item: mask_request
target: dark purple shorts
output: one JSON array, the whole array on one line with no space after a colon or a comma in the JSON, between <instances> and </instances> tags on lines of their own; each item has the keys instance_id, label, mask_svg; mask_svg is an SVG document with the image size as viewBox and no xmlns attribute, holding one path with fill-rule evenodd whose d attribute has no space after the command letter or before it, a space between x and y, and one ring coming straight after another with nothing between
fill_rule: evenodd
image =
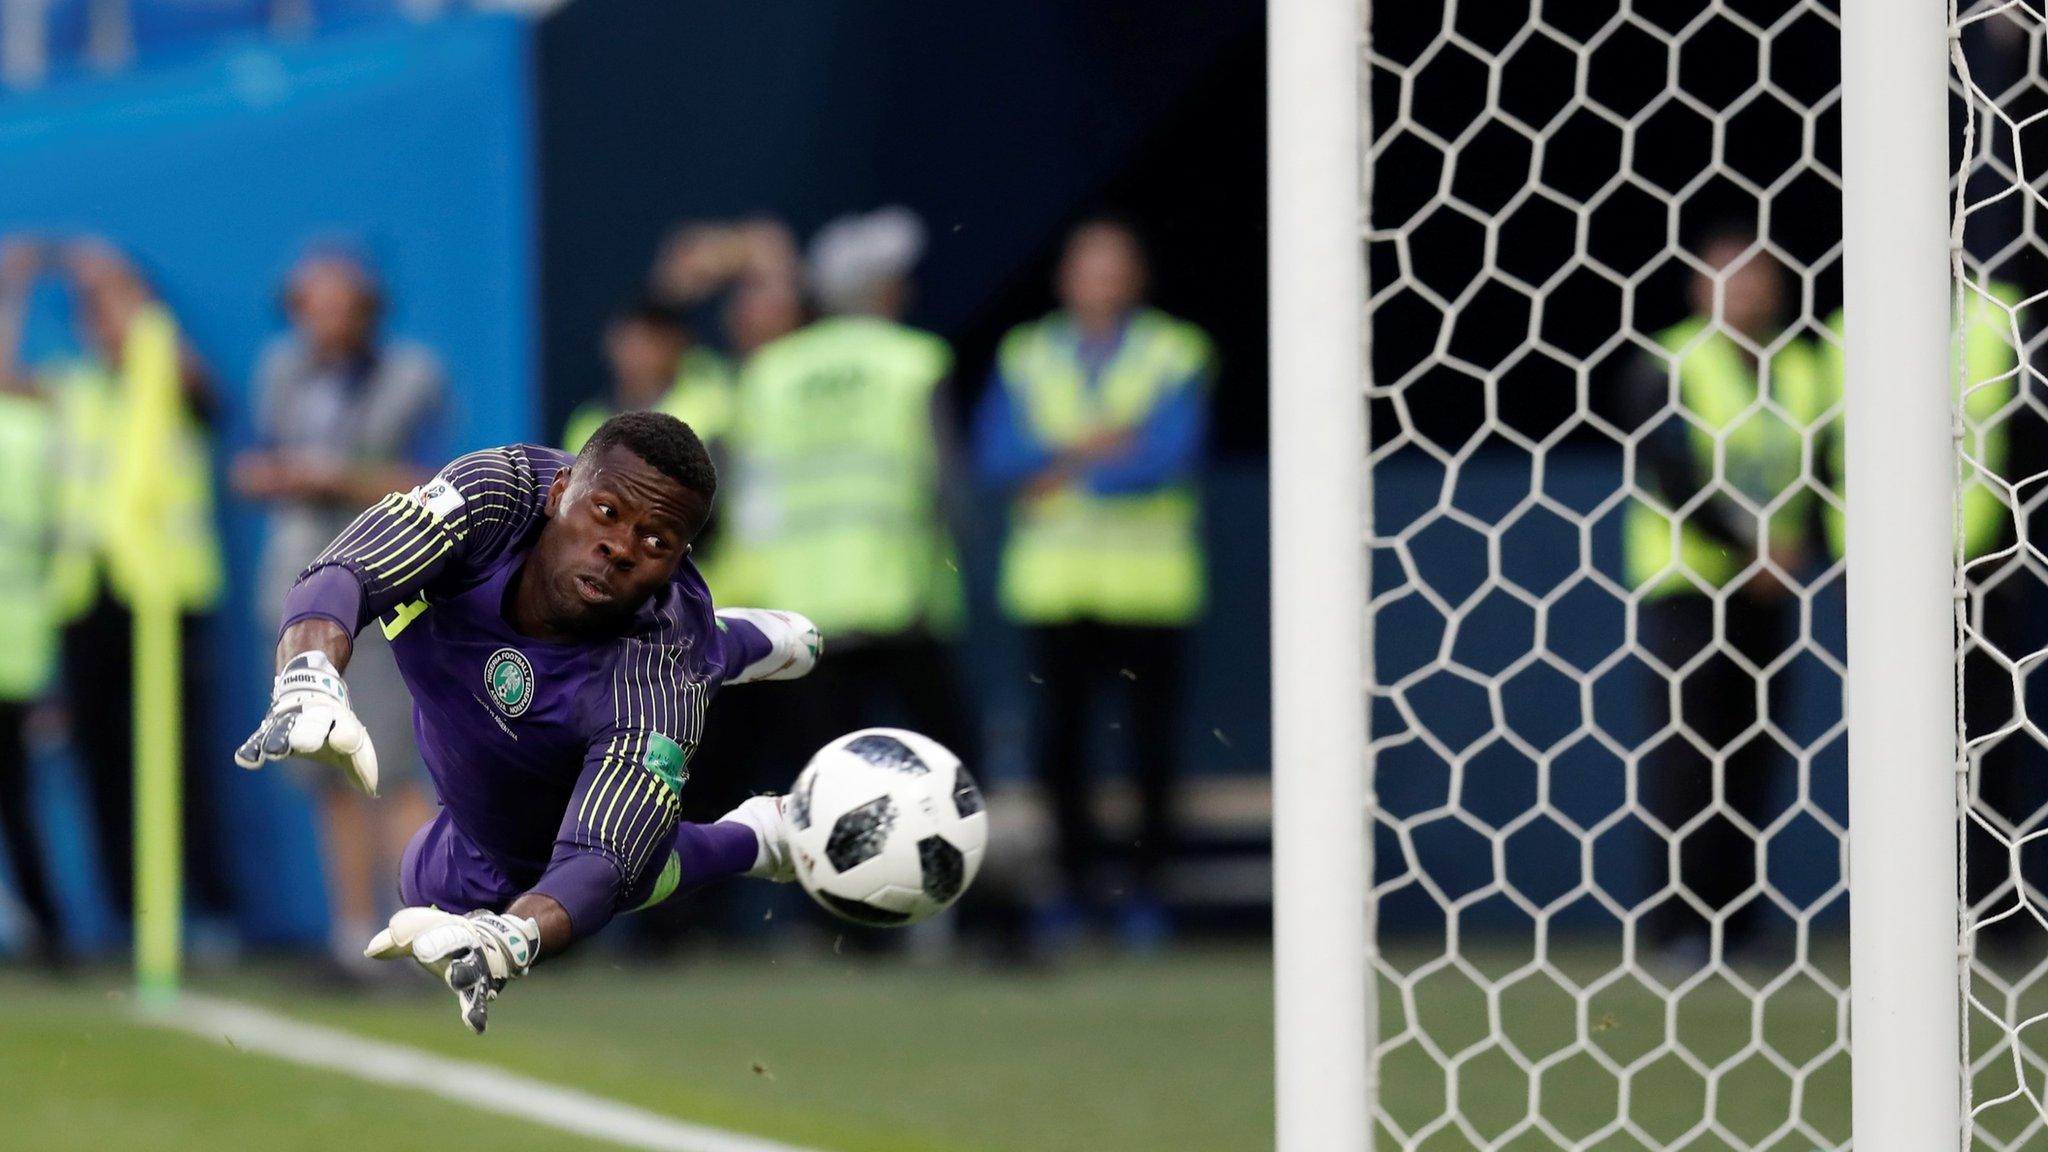
<instances>
[{"instance_id":1,"label":"dark purple shorts","mask_svg":"<svg viewBox=\"0 0 2048 1152\"><path fill-rule=\"evenodd\" d=\"M403 855L400 873L400 892L407 906L431 905L447 911L464 913L479 909L500 911L533 885L514 881L463 836L444 809L412 837Z\"/></svg>"},{"instance_id":2,"label":"dark purple shorts","mask_svg":"<svg viewBox=\"0 0 2048 1152\"><path fill-rule=\"evenodd\" d=\"M520 895L540 887L569 909L605 906L602 918L608 919L611 907L623 912L637 909L658 893L665 897L678 878L660 864L648 868L624 893L615 893L616 866L596 863L600 857L576 858L548 875L555 892L537 875L520 879L509 875L463 835L444 808L412 837L401 860L400 893L407 906L429 905L460 914L479 909L501 912ZM715 875L722 875L751 866L752 841L748 839L743 853L748 859ZM683 826L694 833L703 831L697 826Z\"/></svg>"}]
</instances>

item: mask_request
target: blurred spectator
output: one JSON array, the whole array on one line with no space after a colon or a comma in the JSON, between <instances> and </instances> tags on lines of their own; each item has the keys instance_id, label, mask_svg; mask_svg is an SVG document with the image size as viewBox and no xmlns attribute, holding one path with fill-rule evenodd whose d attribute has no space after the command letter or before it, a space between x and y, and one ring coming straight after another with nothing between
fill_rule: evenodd
<instances>
[{"instance_id":1,"label":"blurred spectator","mask_svg":"<svg viewBox=\"0 0 2048 1152\"><path fill-rule=\"evenodd\" d=\"M811 249L810 272L829 315L758 349L747 362L739 383L729 514L735 549L746 557L749 596L762 604L804 612L828 635L833 657L794 689L802 702L783 705L785 715L800 717L800 750L812 749L845 732L880 723L892 704L915 727L972 760L971 723L944 643L958 633L964 612L961 582L942 505L953 437L944 392L953 357L944 340L900 322L911 292L910 273L924 249L924 226L905 209L836 220L821 231Z\"/></svg>"},{"instance_id":2,"label":"blurred spectator","mask_svg":"<svg viewBox=\"0 0 2048 1152\"><path fill-rule=\"evenodd\" d=\"M734 365L744 366L758 351L801 327L807 319L801 268L793 233L779 221L758 219L734 223L693 223L677 229L664 244L649 278L655 295L673 307L687 310L707 328L721 328ZM721 695L714 705L716 717L693 759L697 778L683 798L685 819L714 820L757 788L784 788L803 739L790 725L786 699L779 693ZM760 588L764 557L732 541L731 522L744 499L735 464L738 390L720 435L706 440L720 469L721 494L712 519L692 555L720 605L765 604ZM688 908L673 901L638 918L642 943L659 947L709 926L720 926L743 935L757 933L764 921L760 901L787 909L786 900L734 887L700 894Z\"/></svg>"},{"instance_id":3,"label":"blurred spectator","mask_svg":"<svg viewBox=\"0 0 2048 1152\"><path fill-rule=\"evenodd\" d=\"M1643 358L1629 387L1633 426L1646 430L1634 458L1638 498L1630 502L1624 527L1628 584L1643 592L1640 640L1663 671L1650 684L1653 746L1641 763L1643 797L1663 832L1652 844L1652 875L1666 876L1671 842L1678 842L1677 873L1644 924L1674 967L1690 967L1746 947L1755 936L1762 898L1754 889L1756 830L1766 822L1774 765L1791 762L1760 721L1785 718L1787 675L1771 676L1767 715L1759 715L1757 671L1770 667L1796 638L1803 573L1822 546L1826 452L1811 453L1818 474L1808 480L1806 445L1833 401L1810 342L1784 333L1785 274L1747 230L1722 229L1700 243L1688 297L1693 315L1655 337L1663 352ZM1677 715L1670 708L1672 682L1679 683ZM1680 884L1710 915L1676 890Z\"/></svg>"},{"instance_id":4,"label":"blurred spectator","mask_svg":"<svg viewBox=\"0 0 2048 1152\"><path fill-rule=\"evenodd\" d=\"M206 371L183 340L175 321L133 262L103 241L88 240L43 250L38 270L59 269L70 284L82 352L38 375L54 401L59 431L54 477L57 537L51 582L54 611L64 625L61 648L72 743L87 777L112 904L124 916L130 908L133 872L133 606L135 590L146 586L172 600L181 617L185 869L196 912L223 915L232 903L216 840L218 772L226 754L211 746L211 617L222 591L222 560L216 525L209 431L217 409ZM14 295L7 306L17 310L26 292Z\"/></svg>"},{"instance_id":5,"label":"blurred spectator","mask_svg":"<svg viewBox=\"0 0 2048 1152\"><path fill-rule=\"evenodd\" d=\"M694 305L735 284L756 281L794 285L800 282L802 270L795 238L787 225L773 219L759 218L732 224L696 222L679 227L667 239L657 257L651 280L657 292L667 301L685 307Z\"/></svg>"},{"instance_id":6,"label":"blurred spectator","mask_svg":"<svg viewBox=\"0 0 2048 1152\"><path fill-rule=\"evenodd\" d=\"M1056 822L1064 891L1038 915L1038 946L1054 951L1076 937L1099 882L1088 705L1114 687L1126 690L1130 722L1120 728L1144 811L1117 927L1127 946L1143 950L1163 944L1169 930L1159 879L1173 846L1173 775L1186 629L1202 615L1205 586L1198 489L1214 366L1210 342L1198 328L1144 305L1149 270L1139 240L1128 224L1104 219L1085 222L1070 234L1056 279L1061 310L1011 331L1001 344L995 375L975 419L982 474L1012 495L1010 529L1003 556L1000 595L1007 616L1030 631L1035 675L1045 690L1044 740L1037 750L1038 775Z\"/></svg>"},{"instance_id":7,"label":"blurred spectator","mask_svg":"<svg viewBox=\"0 0 2048 1152\"><path fill-rule=\"evenodd\" d=\"M432 476L435 446L430 439L444 400L443 371L431 351L411 342L385 338L380 331L384 302L379 282L361 258L342 249L314 249L291 269L282 296L291 330L270 342L259 359L251 389L261 447L237 457L233 477L238 495L270 504L257 607L266 644L296 575L362 511L387 493L414 488ZM410 698L381 632L372 627L358 637L348 673L352 702L380 752L381 800L373 804L341 772L308 772L322 814L334 957L347 969L368 971L376 966L361 957L361 944L384 919L377 903L413 830L431 817L431 804L414 740Z\"/></svg>"},{"instance_id":8,"label":"blurred spectator","mask_svg":"<svg viewBox=\"0 0 2048 1152\"><path fill-rule=\"evenodd\" d=\"M741 229L742 242L730 249L743 257L735 262L735 278L725 303L723 323L736 360L744 367L761 350L799 329L809 320L802 271L794 256L794 241L785 225L758 222ZM745 547L729 547L714 551L704 575L723 603L762 604L763 559ZM744 496L735 487L723 502L727 509L739 508ZM750 716L731 726L738 734L757 729ZM740 712L758 715L766 705L739 705Z\"/></svg>"},{"instance_id":9,"label":"blurred spectator","mask_svg":"<svg viewBox=\"0 0 2048 1152\"><path fill-rule=\"evenodd\" d=\"M609 396L586 401L572 412L563 431L563 448L576 452L603 421L623 411L655 409L683 419L710 446L722 441L730 421L732 381L730 369L722 356L696 343L681 309L649 294L631 301L612 316L605 333L604 348L611 375Z\"/></svg>"},{"instance_id":10,"label":"blurred spectator","mask_svg":"<svg viewBox=\"0 0 2048 1152\"><path fill-rule=\"evenodd\" d=\"M31 712L47 690L55 658L55 625L48 601L47 584L54 520L50 513L55 420L47 401L34 390L33 382L10 370L16 362L25 298L41 255L33 246L16 243L0 248L0 828L19 899L30 920L29 955L38 962L54 965L63 954L55 896L44 865L43 839L33 819L29 739Z\"/></svg>"},{"instance_id":11,"label":"blurred spectator","mask_svg":"<svg viewBox=\"0 0 2048 1152\"><path fill-rule=\"evenodd\" d=\"M695 222L679 227L668 237L658 255L649 280L657 297L681 310L708 309L722 296L727 343L737 361L804 324L803 270L794 235L786 224L765 217L733 223Z\"/></svg>"},{"instance_id":12,"label":"blurred spectator","mask_svg":"<svg viewBox=\"0 0 2048 1152\"><path fill-rule=\"evenodd\" d=\"M725 322L735 355L743 361L774 341L795 331L805 323L806 315L800 280L791 276L768 275L748 278L736 284L726 310Z\"/></svg>"}]
</instances>

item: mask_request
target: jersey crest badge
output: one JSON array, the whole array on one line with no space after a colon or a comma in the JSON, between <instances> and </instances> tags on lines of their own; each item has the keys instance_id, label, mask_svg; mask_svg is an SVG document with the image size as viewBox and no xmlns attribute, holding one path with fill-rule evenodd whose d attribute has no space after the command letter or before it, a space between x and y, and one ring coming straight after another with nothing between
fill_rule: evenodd
<instances>
[{"instance_id":1,"label":"jersey crest badge","mask_svg":"<svg viewBox=\"0 0 2048 1152\"><path fill-rule=\"evenodd\" d=\"M519 717L530 707L535 690L532 666L526 657L517 650L509 647L498 649L486 662L485 681L491 700L506 716Z\"/></svg>"}]
</instances>

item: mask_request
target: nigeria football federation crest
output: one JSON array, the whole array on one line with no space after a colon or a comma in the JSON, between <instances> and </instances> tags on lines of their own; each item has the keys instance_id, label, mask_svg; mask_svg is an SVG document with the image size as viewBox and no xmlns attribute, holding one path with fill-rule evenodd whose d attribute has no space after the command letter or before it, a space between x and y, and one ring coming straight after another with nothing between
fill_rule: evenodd
<instances>
[{"instance_id":1,"label":"nigeria football federation crest","mask_svg":"<svg viewBox=\"0 0 2048 1152\"><path fill-rule=\"evenodd\" d=\"M506 715L514 718L522 715L530 706L535 689L531 664L520 651L510 648L501 648L492 654L486 664L485 675L486 685L493 703Z\"/></svg>"}]
</instances>

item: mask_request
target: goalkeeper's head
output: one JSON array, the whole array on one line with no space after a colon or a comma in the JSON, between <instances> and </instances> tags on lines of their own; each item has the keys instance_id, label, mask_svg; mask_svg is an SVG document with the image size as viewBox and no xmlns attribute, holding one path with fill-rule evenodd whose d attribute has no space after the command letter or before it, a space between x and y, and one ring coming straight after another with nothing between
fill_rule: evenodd
<instances>
[{"instance_id":1,"label":"goalkeeper's head","mask_svg":"<svg viewBox=\"0 0 2048 1152\"><path fill-rule=\"evenodd\" d=\"M545 604L548 617L570 632L588 635L611 634L672 579L710 515L717 479L708 451L687 424L663 413L643 411L621 414L605 422L586 442L575 461L556 476L546 496L546 522L521 578Z\"/></svg>"}]
</instances>

